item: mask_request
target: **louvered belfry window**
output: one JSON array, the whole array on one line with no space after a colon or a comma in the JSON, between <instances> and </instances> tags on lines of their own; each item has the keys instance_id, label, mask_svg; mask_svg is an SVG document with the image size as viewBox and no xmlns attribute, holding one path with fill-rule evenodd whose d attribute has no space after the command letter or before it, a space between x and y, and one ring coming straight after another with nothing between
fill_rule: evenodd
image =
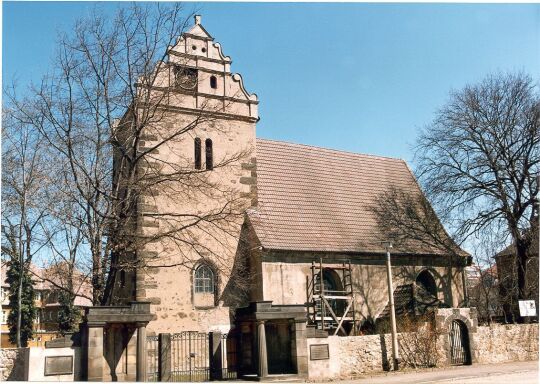
<instances>
[{"instance_id":1,"label":"louvered belfry window","mask_svg":"<svg viewBox=\"0 0 540 384\"><path fill-rule=\"evenodd\" d=\"M195 165L195 169L201 169L201 139L199 138L195 138L194 143L194 147Z\"/></svg>"},{"instance_id":2,"label":"louvered belfry window","mask_svg":"<svg viewBox=\"0 0 540 384\"><path fill-rule=\"evenodd\" d=\"M217 89L217 80L216 76L211 76L210 79L210 85L212 89Z\"/></svg>"},{"instance_id":3,"label":"louvered belfry window","mask_svg":"<svg viewBox=\"0 0 540 384\"><path fill-rule=\"evenodd\" d=\"M210 139L206 139L205 143L206 159L206 169L208 170L212 170L213 168L213 149L212 140Z\"/></svg>"}]
</instances>

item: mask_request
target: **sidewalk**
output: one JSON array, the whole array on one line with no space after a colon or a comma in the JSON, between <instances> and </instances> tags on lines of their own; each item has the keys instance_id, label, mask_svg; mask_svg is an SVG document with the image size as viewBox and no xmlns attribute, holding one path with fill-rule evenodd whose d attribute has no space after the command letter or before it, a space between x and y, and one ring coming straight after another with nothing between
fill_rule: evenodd
<instances>
[{"instance_id":1,"label":"sidewalk","mask_svg":"<svg viewBox=\"0 0 540 384\"><path fill-rule=\"evenodd\" d=\"M495 364L478 364L467 366L457 366L413 371L415 370L409 370L397 372L389 372L381 374L362 377L357 379L340 381L340 383L347 384L390 384L394 383L405 384L413 384L444 383L491 384L495 383L508 384L534 384L538 383L538 361L527 361L523 362L515 362Z\"/></svg>"}]
</instances>

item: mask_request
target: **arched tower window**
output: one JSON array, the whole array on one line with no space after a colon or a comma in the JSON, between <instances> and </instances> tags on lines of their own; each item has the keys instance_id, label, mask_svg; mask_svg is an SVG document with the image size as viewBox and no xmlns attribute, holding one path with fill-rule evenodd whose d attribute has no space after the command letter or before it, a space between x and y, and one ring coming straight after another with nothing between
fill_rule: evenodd
<instances>
[{"instance_id":1,"label":"arched tower window","mask_svg":"<svg viewBox=\"0 0 540 384\"><path fill-rule=\"evenodd\" d=\"M195 165L195 169L201 169L201 139L197 137L194 141L194 147Z\"/></svg>"},{"instance_id":2,"label":"arched tower window","mask_svg":"<svg viewBox=\"0 0 540 384\"><path fill-rule=\"evenodd\" d=\"M436 298L437 296L437 288L435 280L431 273L427 270L425 270L418 274L418 275L416 279L416 284L421 287L430 294Z\"/></svg>"},{"instance_id":3,"label":"arched tower window","mask_svg":"<svg viewBox=\"0 0 540 384\"><path fill-rule=\"evenodd\" d=\"M203 264L198 267L195 271L194 280L194 293L209 293L213 295L215 286L214 281L214 274L211 268L207 265Z\"/></svg>"},{"instance_id":4,"label":"arched tower window","mask_svg":"<svg viewBox=\"0 0 540 384\"><path fill-rule=\"evenodd\" d=\"M206 169L208 170L212 170L213 168L213 151L212 140L210 139L206 139L205 143L206 161Z\"/></svg>"},{"instance_id":5,"label":"arched tower window","mask_svg":"<svg viewBox=\"0 0 540 384\"><path fill-rule=\"evenodd\" d=\"M210 85L212 89L217 89L217 80L216 76L211 76L210 79Z\"/></svg>"}]
</instances>

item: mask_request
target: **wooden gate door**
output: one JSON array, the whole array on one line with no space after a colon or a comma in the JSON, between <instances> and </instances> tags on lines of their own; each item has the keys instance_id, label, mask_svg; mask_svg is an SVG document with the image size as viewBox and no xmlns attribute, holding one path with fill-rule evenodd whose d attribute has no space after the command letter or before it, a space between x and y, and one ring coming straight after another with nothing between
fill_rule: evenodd
<instances>
[{"instance_id":1,"label":"wooden gate door","mask_svg":"<svg viewBox=\"0 0 540 384\"><path fill-rule=\"evenodd\" d=\"M451 326L450 334L451 360L451 365L466 365L471 364L470 350L469 343L468 331L466 325L462 321L458 320L453 320Z\"/></svg>"},{"instance_id":2,"label":"wooden gate door","mask_svg":"<svg viewBox=\"0 0 540 384\"><path fill-rule=\"evenodd\" d=\"M268 364L268 374L286 374L295 373L292 365L291 335L290 324L287 322L275 322L267 321L265 325L266 331L267 352Z\"/></svg>"}]
</instances>

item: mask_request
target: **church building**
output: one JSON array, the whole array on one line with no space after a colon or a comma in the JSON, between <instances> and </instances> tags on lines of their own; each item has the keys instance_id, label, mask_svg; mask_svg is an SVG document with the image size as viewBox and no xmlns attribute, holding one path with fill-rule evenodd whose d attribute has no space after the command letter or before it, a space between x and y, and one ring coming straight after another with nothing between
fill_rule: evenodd
<instances>
[{"instance_id":1,"label":"church building","mask_svg":"<svg viewBox=\"0 0 540 384\"><path fill-rule=\"evenodd\" d=\"M285 308L302 309L306 325L338 335L357 335L365 325L387 315L388 293L385 262L386 258L385 234L380 231L373 209L379 196L394 187L419 195L423 194L406 162L400 159L369 155L259 138L256 133L259 101L257 95L246 90L250 80L230 71L232 60L202 25L200 16L196 16L194 25L168 49L168 61L159 67L155 86L150 93L167 88L166 96L160 91L163 114L159 121L146 127L138 149L147 151L147 167L139 173L152 176L150 170L178 175L183 172L185 177L143 188L139 198L136 232L152 239L137 247L135 254L136 268L118 271L109 303L113 306L133 301L149 302L153 318L146 327L148 335L186 331L230 331L254 302L278 312ZM391 248L394 295L405 306L421 297L427 297L439 306L458 307L465 303L464 270L468 256L463 252L454 257L419 244L413 249Z\"/></svg>"}]
</instances>

